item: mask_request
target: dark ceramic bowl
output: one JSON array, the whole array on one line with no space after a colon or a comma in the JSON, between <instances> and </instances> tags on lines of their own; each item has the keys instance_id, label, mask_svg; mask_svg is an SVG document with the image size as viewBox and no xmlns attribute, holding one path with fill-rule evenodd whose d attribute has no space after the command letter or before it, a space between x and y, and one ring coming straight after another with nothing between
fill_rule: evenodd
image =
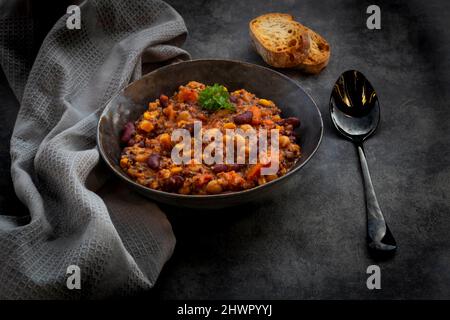
<instances>
[{"instance_id":1,"label":"dark ceramic bowl","mask_svg":"<svg viewBox=\"0 0 450 320\"><path fill-rule=\"evenodd\" d=\"M178 206L186 207L211 209L237 205L265 197L272 193L276 193L278 187L289 178L293 176L309 161L316 151L321 141L323 130L323 125L320 112L314 101L302 88L299 84L287 77L268 68L243 62L223 60L194 60L171 65L160 68L139 80L132 83L119 93L108 103L99 120L97 135L98 145L100 153L109 167L130 186L147 197L156 201ZM223 84L231 91L243 88L255 94L259 97L273 100L282 111L282 117L296 116L301 120L301 126L298 130L300 137L299 143L302 148L302 156L295 165L286 175L260 186L243 191L214 195L184 195L155 190L143 186L131 180L122 170L119 165L121 151L120 136L124 124L129 121L135 121L147 107L148 102L155 100L161 94L171 95L181 85L192 80L198 81L210 85L216 83Z\"/></svg>"}]
</instances>

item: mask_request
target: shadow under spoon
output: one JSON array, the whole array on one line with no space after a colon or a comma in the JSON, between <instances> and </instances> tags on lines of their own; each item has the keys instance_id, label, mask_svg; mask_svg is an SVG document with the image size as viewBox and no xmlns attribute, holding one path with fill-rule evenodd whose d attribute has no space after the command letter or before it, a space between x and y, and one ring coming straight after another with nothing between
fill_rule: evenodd
<instances>
[{"instance_id":1,"label":"shadow under spoon","mask_svg":"<svg viewBox=\"0 0 450 320\"><path fill-rule=\"evenodd\" d=\"M330 99L330 112L332 121L339 133L354 143L358 152L363 177L366 203L368 246L371 254L377 257L382 257L389 256L396 251L397 245L395 240L387 225L380 208L372 183L364 150L363 146L363 142L375 132L380 121L380 107L377 95L375 91L370 83L363 74L355 70L349 70L340 75L334 86Z\"/></svg>"}]
</instances>

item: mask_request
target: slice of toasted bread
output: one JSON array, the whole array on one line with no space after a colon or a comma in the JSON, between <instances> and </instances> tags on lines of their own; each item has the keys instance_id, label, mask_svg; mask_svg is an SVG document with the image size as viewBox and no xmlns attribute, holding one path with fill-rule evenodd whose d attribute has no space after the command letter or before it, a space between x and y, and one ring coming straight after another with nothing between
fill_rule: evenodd
<instances>
[{"instance_id":1,"label":"slice of toasted bread","mask_svg":"<svg viewBox=\"0 0 450 320\"><path fill-rule=\"evenodd\" d=\"M287 14L273 13L260 16L252 20L249 25L251 37L256 50L262 57L265 62L274 67L283 68L293 67L297 65L307 57L309 52L309 34L294 21L292 16Z\"/></svg>"},{"instance_id":2,"label":"slice of toasted bread","mask_svg":"<svg viewBox=\"0 0 450 320\"><path fill-rule=\"evenodd\" d=\"M302 70L303 72L315 74L320 72L328 63L330 56L330 46L324 38L309 28L294 20L293 16L288 14L276 13L269 13L253 19L250 23L250 33L254 46L265 62L272 66L280 68L296 68Z\"/></svg>"}]
</instances>

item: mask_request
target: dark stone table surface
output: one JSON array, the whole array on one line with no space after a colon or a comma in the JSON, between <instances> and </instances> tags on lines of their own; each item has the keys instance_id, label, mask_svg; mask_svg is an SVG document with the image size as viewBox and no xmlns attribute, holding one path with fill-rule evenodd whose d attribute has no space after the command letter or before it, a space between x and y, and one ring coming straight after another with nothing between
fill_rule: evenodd
<instances>
[{"instance_id":1,"label":"dark stone table surface","mask_svg":"<svg viewBox=\"0 0 450 320\"><path fill-rule=\"evenodd\" d=\"M448 100L450 96L450 1L375 1L381 8L381 30L367 30L366 25L366 8L373 2L355 0L335 1L291 0L203 1L168 0L185 19L190 34L184 47L196 58L226 58L264 64L250 46L247 24L250 19L265 12L287 12L323 35L331 44L332 56L328 67L318 76L306 76L294 71L284 72L298 81L316 101L323 115L325 129L322 144L312 161L284 186L263 202L215 212L197 212L165 206L177 237L177 245L173 256L167 264L150 296L165 299L359 299L450 298L450 110ZM373 260L368 254L365 239L366 231L364 194L357 155L354 146L337 135L329 119L328 102L331 89L339 74L348 69L358 69L368 77L379 95L382 111L382 122L378 132L366 143L366 151L374 185L384 214L399 245L397 255L386 261ZM0 89L1 121L0 212L18 208L9 173L8 143L17 110L17 104L2 77ZM366 286L366 268L374 263L381 267L381 290L368 290Z\"/></svg>"}]
</instances>

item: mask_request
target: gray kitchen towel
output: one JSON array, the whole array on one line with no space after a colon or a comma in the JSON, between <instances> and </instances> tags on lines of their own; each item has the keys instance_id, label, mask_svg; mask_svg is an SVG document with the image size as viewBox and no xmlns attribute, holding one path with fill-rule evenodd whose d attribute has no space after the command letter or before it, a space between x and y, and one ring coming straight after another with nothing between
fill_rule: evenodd
<instances>
[{"instance_id":1,"label":"gray kitchen towel","mask_svg":"<svg viewBox=\"0 0 450 320\"><path fill-rule=\"evenodd\" d=\"M0 299L60 299L99 298L135 294L152 287L162 267L173 251L175 239L169 222L157 206L121 185L101 164L95 138L98 117L106 103L115 93L141 74L143 65L167 62L177 59L188 59L189 55L178 47L183 43L187 31L182 19L175 10L162 1L87 0L81 3L81 29L68 29L65 24L71 13L60 18L45 39L30 70L28 41L33 28L25 18L0 16L0 63L10 84L21 103L11 141L12 177L17 196L28 208L29 216L0 215ZM71 272L70 265L79 266L81 289L69 289L66 284Z\"/></svg>"}]
</instances>

